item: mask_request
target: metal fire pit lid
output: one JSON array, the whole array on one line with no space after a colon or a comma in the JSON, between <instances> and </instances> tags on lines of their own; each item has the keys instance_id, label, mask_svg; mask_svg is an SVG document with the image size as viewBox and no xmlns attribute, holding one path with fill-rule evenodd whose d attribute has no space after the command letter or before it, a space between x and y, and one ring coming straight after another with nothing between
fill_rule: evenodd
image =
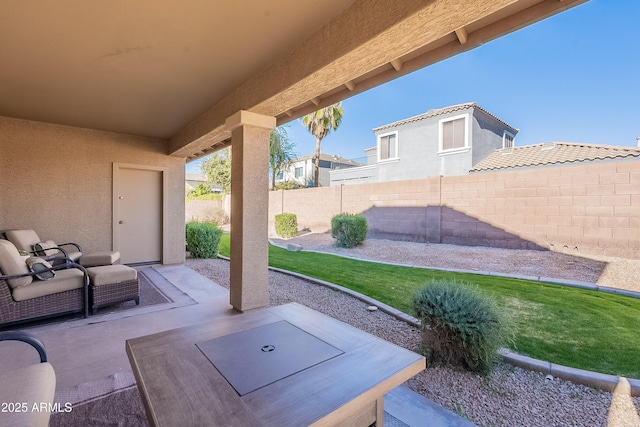
<instances>
[{"instance_id":1,"label":"metal fire pit lid","mask_svg":"<svg viewBox=\"0 0 640 427\"><path fill-rule=\"evenodd\" d=\"M202 352L241 396L273 383L281 379L309 368L344 353L342 351L285 321L280 321L275 323L228 335L196 344Z\"/></svg>"}]
</instances>

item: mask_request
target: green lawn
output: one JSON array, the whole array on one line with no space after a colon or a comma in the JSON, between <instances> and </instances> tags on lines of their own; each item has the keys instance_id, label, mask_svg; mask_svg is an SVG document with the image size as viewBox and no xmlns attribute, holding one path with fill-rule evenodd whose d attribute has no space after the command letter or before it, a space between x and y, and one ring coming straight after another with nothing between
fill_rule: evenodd
<instances>
[{"instance_id":1,"label":"green lawn","mask_svg":"<svg viewBox=\"0 0 640 427\"><path fill-rule=\"evenodd\" d=\"M640 299L537 282L515 279L392 266L353 260L332 255L303 252L291 252L270 245L269 250L269 262L271 266L293 271L343 286L367 295L413 316L412 301L413 293L432 278L449 278L475 285L483 292L494 295L511 316L515 329L515 340L509 347L513 350L536 358L567 366L640 379ZM223 235L220 247L221 254L229 256L229 235Z\"/></svg>"}]
</instances>

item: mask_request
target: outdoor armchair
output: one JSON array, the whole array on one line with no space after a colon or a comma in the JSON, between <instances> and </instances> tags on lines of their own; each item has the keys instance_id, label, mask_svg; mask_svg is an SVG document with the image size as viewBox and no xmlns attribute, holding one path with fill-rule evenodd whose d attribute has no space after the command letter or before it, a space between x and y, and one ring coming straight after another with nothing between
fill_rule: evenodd
<instances>
[{"instance_id":1,"label":"outdoor armchair","mask_svg":"<svg viewBox=\"0 0 640 427\"><path fill-rule=\"evenodd\" d=\"M120 253L117 251L104 251L83 254L80 245L72 242L59 244L51 240L42 241L35 231L30 229L19 229L17 230L8 230L4 231L4 237L15 245L17 249L41 257L55 265L65 262L70 260L85 267L108 265L112 265L120 262Z\"/></svg>"},{"instance_id":2,"label":"outdoor armchair","mask_svg":"<svg viewBox=\"0 0 640 427\"><path fill-rule=\"evenodd\" d=\"M36 259L31 270L14 245L7 240L0 240L0 325L15 323L62 314L81 312L88 317L88 288L89 280L86 268L65 258L61 264L55 266L47 265L45 261Z\"/></svg>"},{"instance_id":3,"label":"outdoor armchair","mask_svg":"<svg viewBox=\"0 0 640 427\"><path fill-rule=\"evenodd\" d=\"M6 239L13 243L17 249L54 261L56 264L61 261L54 258L69 258L76 263L82 255L82 250L79 244L73 242L58 244L51 240L42 240L34 230L28 229L18 229L16 230L8 230L4 232Z\"/></svg>"},{"instance_id":4,"label":"outdoor armchair","mask_svg":"<svg viewBox=\"0 0 640 427\"><path fill-rule=\"evenodd\" d=\"M0 341L20 341L28 344L38 352L40 363L30 365L23 367L10 368L4 364L3 369L0 373L0 402L4 405L0 413L0 426L48 426L55 393L56 381L55 371L47 359L46 351L42 342L32 336L19 332L9 331L11 332L0 332Z\"/></svg>"}]
</instances>

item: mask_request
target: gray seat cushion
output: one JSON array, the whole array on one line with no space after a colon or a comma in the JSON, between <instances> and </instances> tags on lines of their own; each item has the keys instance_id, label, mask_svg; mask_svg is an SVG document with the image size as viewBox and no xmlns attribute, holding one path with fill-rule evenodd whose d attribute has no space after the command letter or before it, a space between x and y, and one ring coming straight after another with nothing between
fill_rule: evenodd
<instances>
[{"instance_id":1,"label":"gray seat cushion","mask_svg":"<svg viewBox=\"0 0 640 427\"><path fill-rule=\"evenodd\" d=\"M114 265L120 258L120 253L117 251L101 251L103 252L98 252L82 255L78 261L82 266L87 267Z\"/></svg>"},{"instance_id":2,"label":"gray seat cushion","mask_svg":"<svg viewBox=\"0 0 640 427\"><path fill-rule=\"evenodd\" d=\"M82 256L83 255L81 252L75 251L67 251L68 258L75 262L79 262L78 261ZM63 248L66 249L67 247Z\"/></svg>"},{"instance_id":3,"label":"gray seat cushion","mask_svg":"<svg viewBox=\"0 0 640 427\"><path fill-rule=\"evenodd\" d=\"M5 235L9 241L11 241L18 249L30 252L36 250L35 245L45 243L52 247L57 247L57 244L53 240L42 241L34 230L28 229L23 229L19 230L11 230L5 231ZM68 257L75 262L83 255L72 247L74 246L66 246L63 248L67 253ZM58 250L52 250L40 255L46 255L61 256L63 253Z\"/></svg>"},{"instance_id":4,"label":"gray seat cushion","mask_svg":"<svg viewBox=\"0 0 640 427\"><path fill-rule=\"evenodd\" d=\"M84 287L84 274L81 270L74 268L57 270L54 278L46 281L35 280L31 284L13 289L12 296L15 301L22 301L47 295L59 293Z\"/></svg>"},{"instance_id":5,"label":"gray seat cushion","mask_svg":"<svg viewBox=\"0 0 640 427\"><path fill-rule=\"evenodd\" d=\"M86 268L91 282L94 286L98 286L115 283L134 280L137 278L137 270L124 265L110 265L106 266L102 266Z\"/></svg>"},{"instance_id":6,"label":"gray seat cushion","mask_svg":"<svg viewBox=\"0 0 640 427\"><path fill-rule=\"evenodd\" d=\"M34 230L10 230L5 232L6 237L10 241L15 245L17 249L27 251L33 251L33 246L41 241L37 234Z\"/></svg>"},{"instance_id":7,"label":"gray seat cushion","mask_svg":"<svg viewBox=\"0 0 640 427\"><path fill-rule=\"evenodd\" d=\"M13 275L28 274L29 270L25 260L20 255L17 248L10 242L6 240L0 239L0 270L3 275ZM30 284L34 279L30 276L18 278L6 280L10 287L14 289Z\"/></svg>"}]
</instances>

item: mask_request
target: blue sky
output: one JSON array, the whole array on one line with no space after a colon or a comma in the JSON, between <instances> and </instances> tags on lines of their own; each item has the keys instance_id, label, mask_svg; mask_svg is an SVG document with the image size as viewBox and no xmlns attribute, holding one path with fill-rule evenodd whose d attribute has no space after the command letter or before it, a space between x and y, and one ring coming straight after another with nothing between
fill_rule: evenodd
<instances>
[{"instance_id":1,"label":"blue sky","mask_svg":"<svg viewBox=\"0 0 640 427\"><path fill-rule=\"evenodd\" d=\"M591 0L586 3L469 51L435 64L343 101L344 117L341 126L322 140L322 152L350 158L364 157L364 149L375 145L373 128L438 108L466 102L476 102L485 109L520 130L516 137L516 146L555 141L635 146L640 130L640 0ZM304 155L314 152L315 140L296 119L287 125L288 134L295 143L297 154Z\"/></svg>"}]
</instances>

